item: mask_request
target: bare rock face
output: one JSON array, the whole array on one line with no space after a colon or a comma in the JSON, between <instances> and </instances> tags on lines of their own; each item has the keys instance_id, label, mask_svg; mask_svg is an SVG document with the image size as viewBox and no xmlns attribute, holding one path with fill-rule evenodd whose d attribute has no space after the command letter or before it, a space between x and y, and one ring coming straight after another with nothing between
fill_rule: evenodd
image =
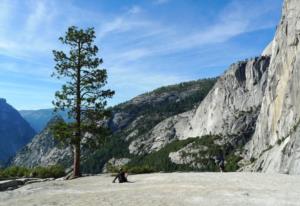
<instances>
[{"instance_id":1,"label":"bare rock face","mask_svg":"<svg viewBox=\"0 0 300 206\"><path fill-rule=\"evenodd\" d=\"M185 128L189 127L189 121L191 116L194 111L193 110L188 112L176 115L172 117L168 118L164 120L158 124L151 130L143 136L132 141L130 145L129 144L129 149L130 153L138 155L148 153L159 150L171 142L177 139L180 139L181 135L181 133Z\"/></svg>"},{"instance_id":2,"label":"bare rock face","mask_svg":"<svg viewBox=\"0 0 300 206\"><path fill-rule=\"evenodd\" d=\"M230 69L220 79L208 96L200 105L192 118L190 123L191 127L184 132L184 137L190 137L201 136L209 134L236 134L243 128L239 128L241 124L240 117L246 117L253 116L255 120L255 113L259 111L261 102L264 94L270 58L262 56L261 57L242 62L232 65Z\"/></svg>"},{"instance_id":3,"label":"bare rock face","mask_svg":"<svg viewBox=\"0 0 300 206\"><path fill-rule=\"evenodd\" d=\"M182 140L191 137L200 137L206 135L211 135L234 136L239 138L233 141L243 141L245 144L249 139L254 131L256 119L259 113L261 104L265 90L267 81L267 75L270 61L270 57L266 56L262 56L254 59L243 61L233 64L225 74L219 78L216 84L206 97L200 104L198 108L169 118L156 125L143 139L138 139L132 142L129 147L130 152L134 154L149 153L159 150L167 144L176 139Z\"/></svg>"},{"instance_id":4,"label":"bare rock face","mask_svg":"<svg viewBox=\"0 0 300 206\"><path fill-rule=\"evenodd\" d=\"M195 147L192 142L185 147L175 152L171 152L169 155L170 161L176 164L183 165L189 165L193 168L200 169L204 166L199 162L196 160L199 158L203 158L202 154L200 153L207 151L208 149L208 147L203 145L196 147Z\"/></svg>"},{"instance_id":5,"label":"bare rock face","mask_svg":"<svg viewBox=\"0 0 300 206\"><path fill-rule=\"evenodd\" d=\"M256 126L255 133L253 137L247 146L248 153L248 158L253 158L258 159L253 166L251 170L257 170L267 172L279 172L295 174L300 174L300 166L299 145L300 141L299 134L300 108L299 104L300 100L300 51L299 47L300 29L300 5L298 0L285 0L284 4L282 17L272 44L270 69L268 73L268 79L266 91L262 103L261 109Z\"/></svg>"},{"instance_id":6,"label":"bare rock face","mask_svg":"<svg viewBox=\"0 0 300 206\"><path fill-rule=\"evenodd\" d=\"M50 126L57 121L64 121L58 117L54 117L48 124L44 130L39 134L34 137L31 142L26 145L22 150L17 153L12 162L13 165L30 167L41 166L46 166L65 163L70 161L72 153L70 149L62 146L54 138L50 130Z\"/></svg>"}]
</instances>

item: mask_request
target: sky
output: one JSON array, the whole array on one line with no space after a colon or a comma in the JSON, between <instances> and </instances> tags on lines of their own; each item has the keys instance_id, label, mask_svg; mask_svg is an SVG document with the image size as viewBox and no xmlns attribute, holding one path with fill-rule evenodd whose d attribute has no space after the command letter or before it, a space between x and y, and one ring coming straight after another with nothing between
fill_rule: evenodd
<instances>
[{"instance_id":1,"label":"sky","mask_svg":"<svg viewBox=\"0 0 300 206\"><path fill-rule=\"evenodd\" d=\"M282 0L83 0L0 0L0 98L6 98L9 104L20 110L51 108L55 92L61 88L63 81L51 77L55 64L53 57L52 50L64 49L57 38L64 35L68 27L74 25L80 28L94 27L96 32L96 45L100 48L98 56L104 59L104 63L100 66L108 71L108 88L115 90L116 94L109 102L110 106L126 101L138 95L156 88L181 82L222 75L227 68L234 62L248 58L258 56L272 39L281 15Z\"/></svg>"}]
</instances>

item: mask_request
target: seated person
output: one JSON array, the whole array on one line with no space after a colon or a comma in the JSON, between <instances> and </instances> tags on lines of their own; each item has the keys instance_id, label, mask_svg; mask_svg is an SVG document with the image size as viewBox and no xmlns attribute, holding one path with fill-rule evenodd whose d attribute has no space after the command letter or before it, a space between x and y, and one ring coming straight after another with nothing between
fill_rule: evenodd
<instances>
[{"instance_id":1,"label":"seated person","mask_svg":"<svg viewBox=\"0 0 300 206\"><path fill-rule=\"evenodd\" d=\"M123 169L120 169L118 174L116 176L114 180L113 181L114 184L117 178L120 184L121 183L128 182L127 177L128 177L128 173L124 172Z\"/></svg>"}]
</instances>

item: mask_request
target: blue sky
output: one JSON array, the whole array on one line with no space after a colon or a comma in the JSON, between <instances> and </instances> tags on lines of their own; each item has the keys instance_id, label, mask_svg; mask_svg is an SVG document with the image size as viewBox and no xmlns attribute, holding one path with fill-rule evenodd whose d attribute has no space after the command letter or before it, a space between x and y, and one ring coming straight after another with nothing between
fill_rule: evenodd
<instances>
[{"instance_id":1,"label":"blue sky","mask_svg":"<svg viewBox=\"0 0 300 206\"><path fill-rule=\"evenodd\" d=\"M64 34L68 26L75 25L82 28L95 27L97 39L96 43L100 49L99 55L104 61L103 67L107 69L109 77L108 86L116 91L114 98L110 101L110 106L128 100L137 95L154 89L161 86L192 80L220 75L227 69L230 64L243 59L259 55L267 44L272 40L281 12L282 0L84 0L0 0L0 97L6 98L9 103L18 109L34 109L49 108L54 97L54 92L60 88L62 82L50 77L54 66L52 50L62 48L57 38Z\"/></svg>"}]
</instances>

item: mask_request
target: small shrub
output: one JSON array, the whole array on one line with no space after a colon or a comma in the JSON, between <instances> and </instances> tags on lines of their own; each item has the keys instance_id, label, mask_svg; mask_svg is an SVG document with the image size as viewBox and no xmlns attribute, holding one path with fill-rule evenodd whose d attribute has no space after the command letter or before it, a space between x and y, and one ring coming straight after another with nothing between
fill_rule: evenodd
<instances>
[{"instance_id":1,"label":"small shrub","mask_svg":"<svg viewBox=\"0 0 300 206\"><path fill-rule=\"evenodd\" d=\"M293 128L293 132L296 132L297 129L300 124L300 118L296 123Z\"/></svg>"},{"instance_id":2,"label":"small shrub","mask_svg":"<svg viewBox=\"0 0 300 206\"><path fill-rule=\"evenodd\" d=\"M283 140L282 139L278 139L276 143L278 144L276 145L280 145L281 144Z\"/></svg>"},{"instance_id":3,"label":"small shrub","mask_svg":"<svg viewBox=\"0 0 300 206\"><path fill-rule=\"evenodd\" d=\"M62 166L58 165L52 165L54 166L44 167L36 167L31 169L29 168L14 166L3 169L0 172L0 178L13 178L28 177L45 178L49 178L51 177L56 178L63 177L65 174L64 168Z\"/></svg>"},{"instance_id":4,"label":"small shrub","mask_svg":"<svg viewBox=\"0 0 300 206\"><path fill-rule=\"evenodd\" d=\"M240 156L237 156L233 154L231 154L226 157L225 171L230 172L234 172L238 170L239 168L238 162L242 159Z\"/></svg>"},{"instance_id":5,"label":"small shrub","mask_svg":"<svg viewBox=\"0 0 300 206\"><path fill-rule=\"evenodd\" d=\"M120 168L115 166L110 163L109 164L108 162L106 167L108 172L111 173L118 173L120 169Z\"/></svg>"},{"instance_id":6,"label":"small shrub","mask_svg":"<svg viewBox=\"0 0 300 206\"><path fill-rule=\"evenodd\" d=\"M10 167L2 170L1 175L0 177L5 178L23 177L29 176L30 172L31 171L27 168L23 167L13 166L14 167Z\"/></svg>"},{"instance_id":7,"label":"small shrub","mask_svg":"<svg viewBox=\"0 0 300 206\"><path fill-rule=\"evenodd\" d=\"M124 168L128 173L133 174L139 174L152 173L157 171L153 168L147 165L143 165L141 166L135 166L127 168L126 167Z\"/></svg>"},{"instance_id":8,"label":"small shrub","mask_svg":"<svg viewBox=\"0 0 300 206\"><path fill-rule=\"evenodd\" d=\"M49 167L50 173L51 175L52 173L52 177L57 178L62 177L66 175L65 172L64 167L60 165L54 165Z\"/></svg>"},{"instance_id":9,"label":"small shrub","mask_svg":"<svg viewBox=\"0 0 300 206\"><path fill-rule=\"evenodd\" d=\"M256 160L256 158L252 157L250 159L251 164L252 162L253 164Z\"/></svg>"},{"instance_id":10,"label":"small shrub","mask_svg":"<svg viewBox=\"0 0 300 206\"><path fill-rule=\"evenodd\" d=\"M63 177L65 174L64 168L62 166L58 165L52 165L54 166L44 167L37 167L33 168L31 175L32 177L45 178L56 178Z\"/></svg>"},{"instance_id":11,"label":"small shrub","mask_svg":"<svg viewBox=\"0 0 300 206\"><path fill-rule=\"evenodd\" d=\"M41 167L37 167L35 168L34 168L31 174L32 174L32 177L47 178L51 177L50 172L46 169L48 168Z\"/></svg>"}]
</instances>

